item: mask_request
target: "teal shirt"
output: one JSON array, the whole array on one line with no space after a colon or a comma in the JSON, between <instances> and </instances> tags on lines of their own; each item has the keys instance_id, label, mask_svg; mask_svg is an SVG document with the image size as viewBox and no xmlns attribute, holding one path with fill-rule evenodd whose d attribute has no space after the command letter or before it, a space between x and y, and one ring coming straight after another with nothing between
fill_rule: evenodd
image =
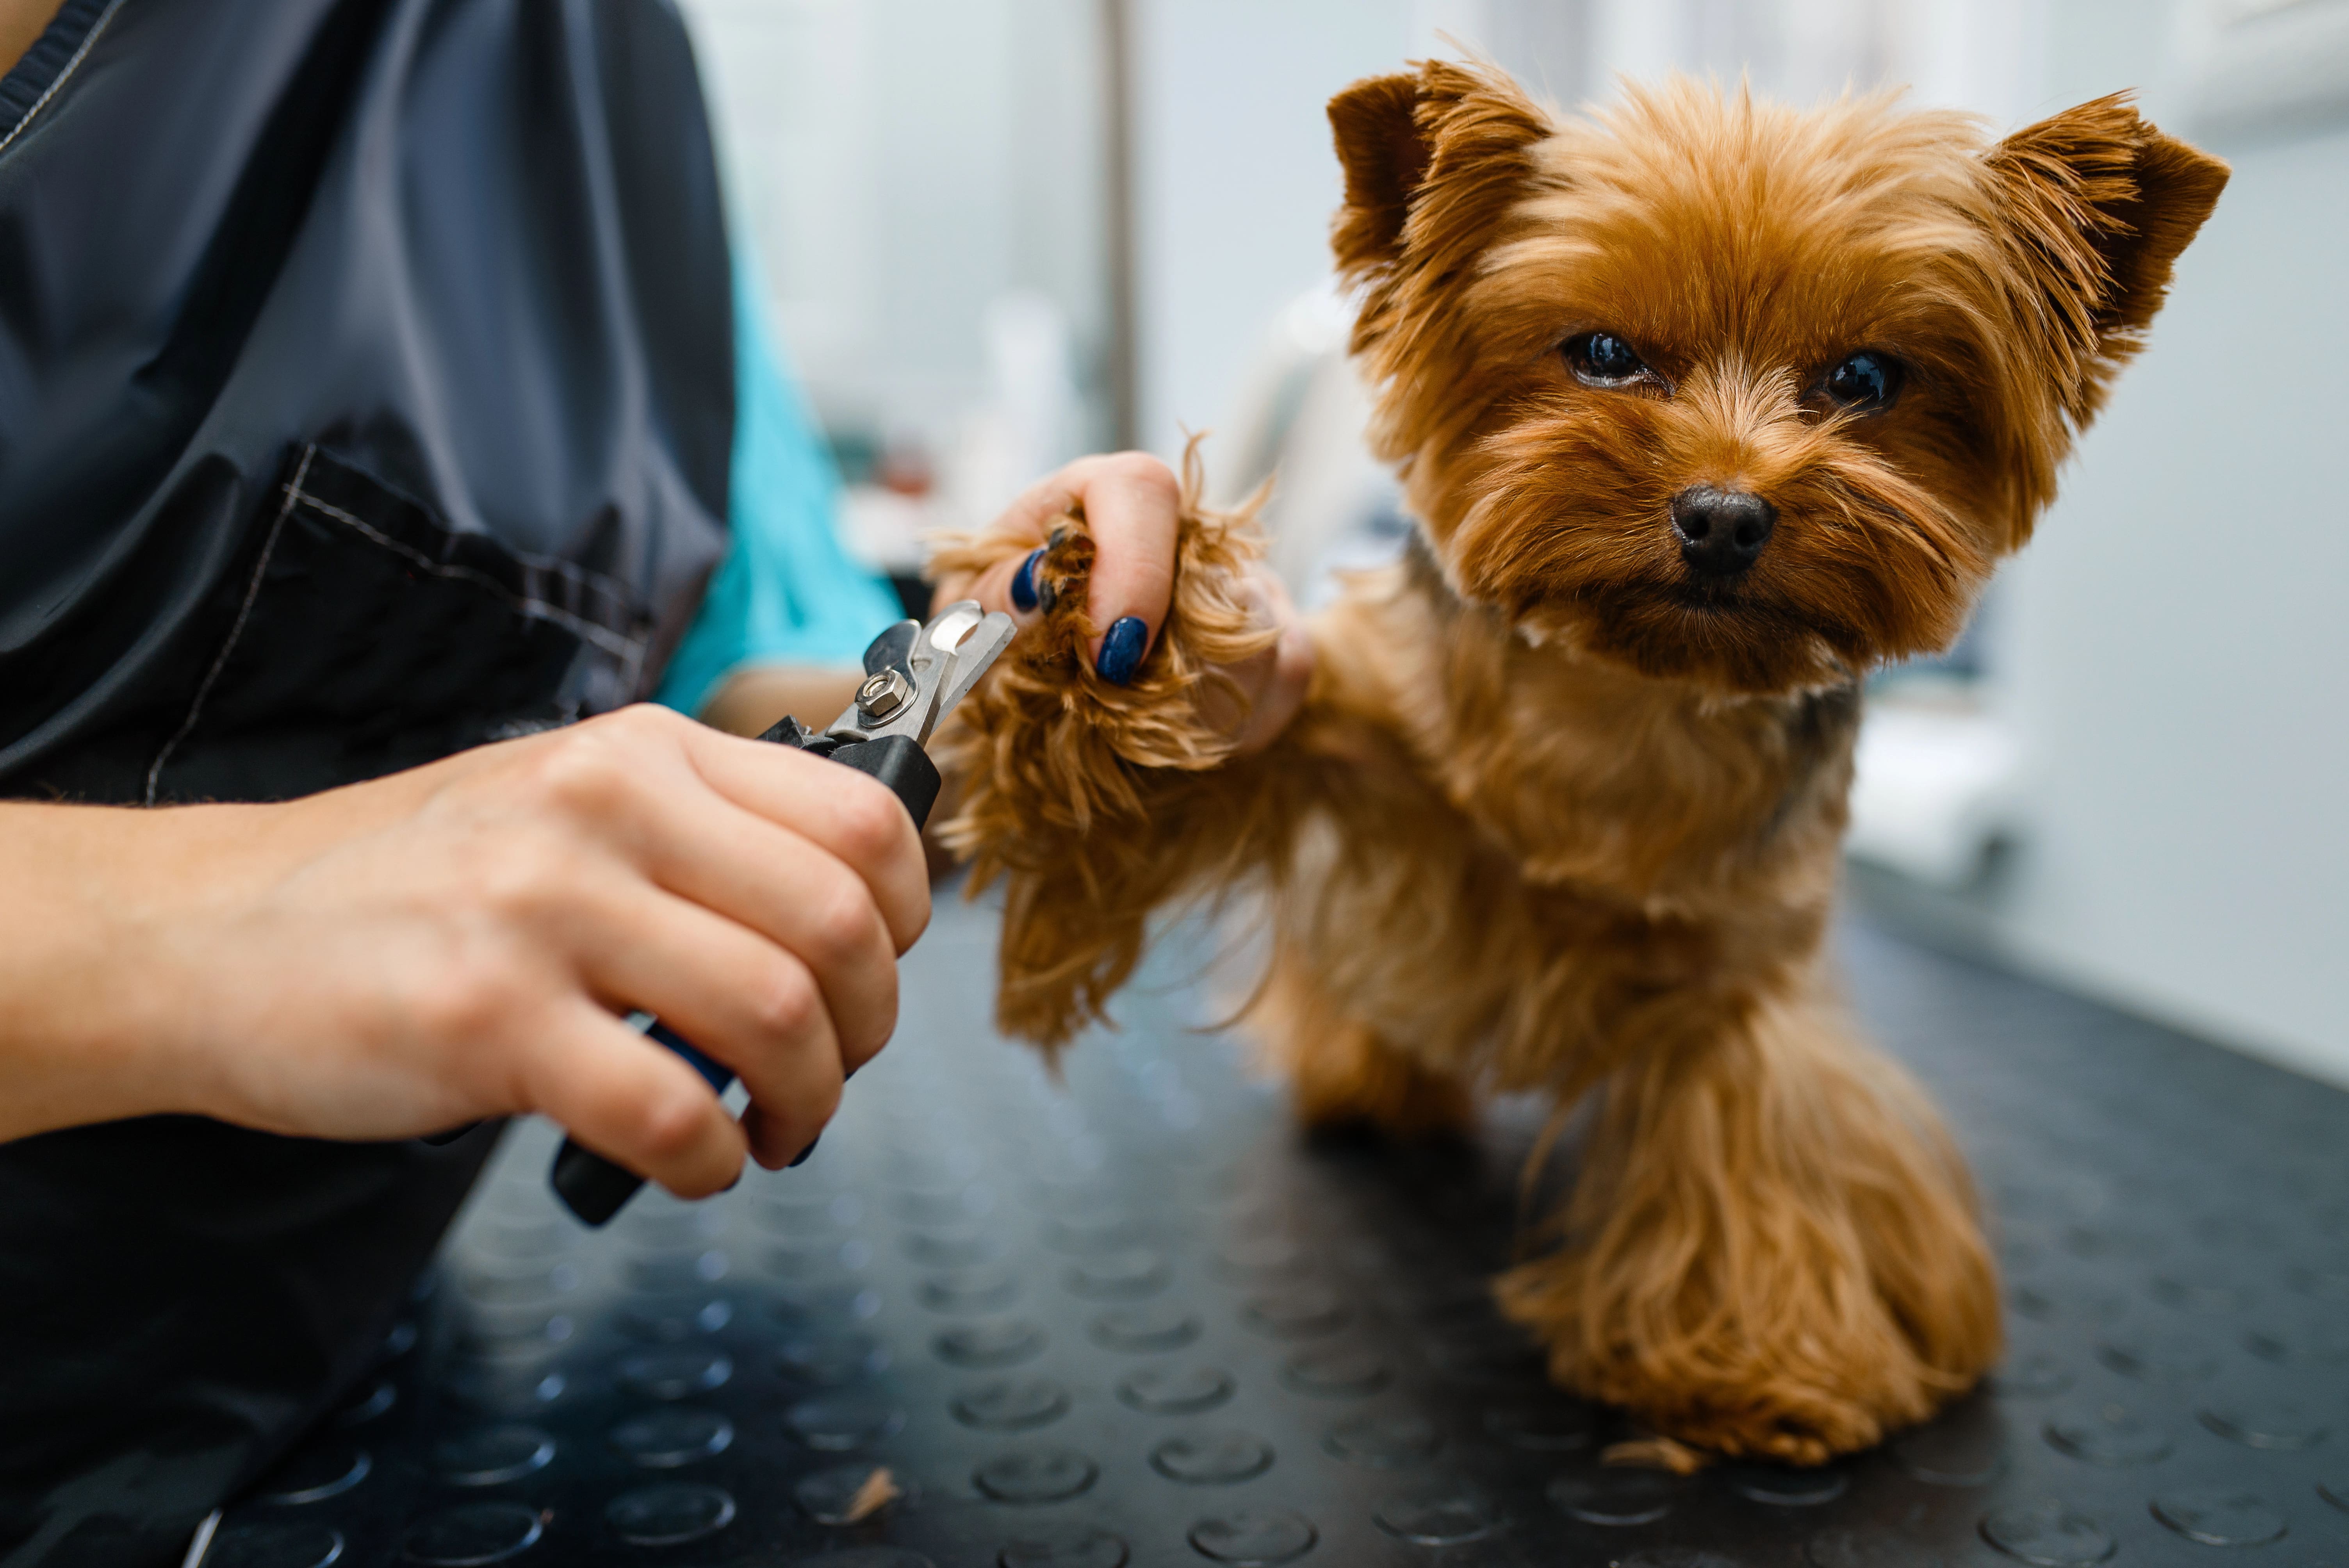
<instances>
[{"instance_id":1,"label":"teal shirt","mask_svg":"<svg viewBox=\"0 0 2349 1568\"><path fill-rule=\"evenodd\" d=\"M782 364L749 259L738 254L733 270L736 413L730 481L729 546L696 616L665 674L655 700L688 714L697 713L729 672L745 663L857 666L868 640L904 614L889 585L847 556L837 533L841 483L829 454Z\"/></svg>"}]
</instances>

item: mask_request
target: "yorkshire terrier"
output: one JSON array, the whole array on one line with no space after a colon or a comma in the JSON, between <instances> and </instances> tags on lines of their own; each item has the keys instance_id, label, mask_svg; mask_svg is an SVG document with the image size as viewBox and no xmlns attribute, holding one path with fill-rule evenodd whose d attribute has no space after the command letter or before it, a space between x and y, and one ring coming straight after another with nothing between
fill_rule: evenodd
<instances>
[{"instance_id":1,"label":"yorkshire terrier","mask_svg":"<svg viewBox=\"0 0 2349 1568\"><path fill-rule=\"evenodd\" d=\"M1249 513L1206 511L1188 474L1173 610L1135 680L1112 686L1084 658L1090 540L1072 516L1037 570L1047 610L961 713L953 844L1006 892L999 1016L1006 1030L1055 1048L1096 1018L1137 964L1153 913L1185 898L1239 892L1261 902L1273 956L1251 1017L1308 1124L1365 1123L1402 1137L1464 1130L1479 1093L1534 1091L1588 1113L1578 1176L1547 1252L1496 1281L1502 1308L1542 1341L1555 1380L1694 1450L1814 1465L1921 1419L1975 1382L2001 1352L2000 1286L1965 1166L1919 1087L1853 1031L1825 956L1864 676L1953 640L1997 559L2026 541L2065 457L2161 304L2175 260L2213 208L2229 171L2107 97L1992 142L1971 118L1854 98L1803 112L1682 82L1639 90L1592 119L1555 119L1493 68L1433 62L1349 88L1329 106L1346 187L1332 248L1360 305L1350 347L1374 395L1373 445L1398 467L1416 532L1402 564L1357 578L1311 627L1319 665L1301 715L1268 750L1235 755L1226 666L1268 646L1239 584L1260 549ZM973 573L1042 542L1001 531L952 542L936 570Z\"/></svg>"}]
</instances>

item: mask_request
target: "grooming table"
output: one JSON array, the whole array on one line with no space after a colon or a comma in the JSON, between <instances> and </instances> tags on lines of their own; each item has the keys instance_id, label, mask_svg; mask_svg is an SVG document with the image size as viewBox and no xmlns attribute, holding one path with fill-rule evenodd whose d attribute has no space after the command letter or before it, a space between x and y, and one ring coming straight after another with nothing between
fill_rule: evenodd
<instances>
[{"instance_id":1,"label":"grooming table","mask_svg":"<svg viewBox=\"0 0 2349 1568\"><path fill-rule=\"evenodd\" d=\"M1928 1428L1824 1471L1722 1465L1688 1480L1597 1464L1621 1420L1546 1390L1537 1356L1488 1306L1481 1282L1511 1255L1520 1160L1540 1125L1536 1107L1501 1106L1479 1148L1413 1154L1299 1137L1229 1041L1201 1031L1219 1001L1195 981L1197 952L1167 953L1122 1001L1126 1027L1074 1048L1064 1086L989 1032L994 917L949 895L910 963L900 1037L856 1082L812 1161L693 1206L649 1191L601 1234L580 1230L545 1191L551 1129L512 1130L383 1360L347 1408L227 1516L204 1568L485 1563L855 1568L1164 1568L1253 1564L1686 1568L2203 1562L2349 1563L2349 1102L2340 1093L2027 982L1933 954L1854 923L1841 946L1860 1011L1940 1097L1999 1214L2013 1353L1991 1387Z\"/></svg>"}]
</instances>

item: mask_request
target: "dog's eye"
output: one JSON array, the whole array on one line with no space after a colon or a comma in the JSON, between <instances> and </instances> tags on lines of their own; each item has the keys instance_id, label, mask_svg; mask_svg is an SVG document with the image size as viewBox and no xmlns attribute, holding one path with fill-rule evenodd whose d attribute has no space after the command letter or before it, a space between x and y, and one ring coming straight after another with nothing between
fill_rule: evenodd
<instances>
[{"instance_id":1,"label":"dog's eye","mask_svg":"<svg viewBox=\"0 0 2349 1568\"><path fill-rule=\"evenodd\" d=\"M1902 378L1900 363L1887 356L1870 351L1861 351L1846 357L1828 372L1824 387L1829 397L1845 408L1860 413L1873 413L1889 407L1899 394Z\"/></svg>"},{"instance_id":2,"label":"dog's eye","mask_svg":"<svg viewBox=\"0 0 2349 1568\"><path fill-rule=\"evenodd\" d=\"M1593 332L1570 340L1564 347L1565 359L1577 377L1587 384L1601 386L1619 386L1648 373L1649 367L1626 341L1610 332Z\"/></svg>"}]
</instances>

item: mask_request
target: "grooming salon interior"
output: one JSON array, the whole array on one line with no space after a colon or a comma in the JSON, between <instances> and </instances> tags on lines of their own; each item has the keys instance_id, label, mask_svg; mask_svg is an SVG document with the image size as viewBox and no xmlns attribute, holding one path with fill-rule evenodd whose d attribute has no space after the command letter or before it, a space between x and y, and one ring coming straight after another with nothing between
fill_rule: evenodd
<instances>
[{"instance_id":1,"label":"grooming salon interior","mask_svg":"<svg viewBox=\"0 0 2349 1568\"><path fill-rule=\"evenodd\" d=\"M835 1568L1583 1568L2349 1562L2349 537L2336 468L2349 419L2349 0L674 0L707 106L735 304L734 545L748 485L800 484L813 531L764 569L855 580L839 635L746 658L847 666L895 614L930 619L937 536L964 535L973 611L867 653L854 702L817 751L881 737L893 705L937 704L929 923L900 960L895 1027L803 1159L690 1202L629 1179L605 1224L548 1182L564 1127L535 1114L446 1147L494 1146L415 1280L304 1388L266 1375L216 1471L140 1453L73 1470L38 1431L0 1432L0 1565L150 1561L207 1568L528 1563ZM378 510L327 428L282 483L276 533L218 602L264 622L311 530L358 529L429 577L577 631L598 615L595 572L464 553L465 516ZM1131 686L1102 596L1134 553L1100 493L1015 525L1030 486L1086 455L1131 449L1186 475L1173 587ZM1213 727L1222 665L1212 616L1261 629L1276 579L1313 642L1278 739ZM145 781L146 803L212 798L206 715L254 700L230 636ZM734 668L696 624L626 645L678 670ZM512 6L409 5L425 52ZM1 1305L0 1381L57 1335ZM607 61L595 113L639 113ZM97 20L95 61L148 0Z\"/></svg>"}]
</instances>

